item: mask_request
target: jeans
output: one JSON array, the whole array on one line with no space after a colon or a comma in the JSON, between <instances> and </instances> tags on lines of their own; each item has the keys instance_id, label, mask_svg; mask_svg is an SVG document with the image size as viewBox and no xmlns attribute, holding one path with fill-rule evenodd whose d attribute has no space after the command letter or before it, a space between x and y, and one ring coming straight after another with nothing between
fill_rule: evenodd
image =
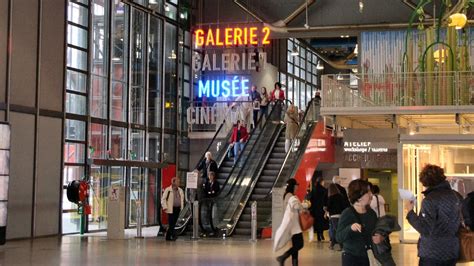
<instances>
[{"instance_id":1,"label":"jeans","mask_svg":"<svg viewBox=\"0 0 474 266\"><path fill-rule=\"evenodd\" d=\"M239 142L241 141L238 141L234 142L234 147L233 145L234 151L234 164L236 163L240 153L243 149L245 143Z\"/></svg>"},{"instance_id":2,"label":"jeans","mask_svg":"<svg viewBox=\"0 0 474 266\"><path fill-rule=\"evenodd\" d=\"M343 252L342 255L342 266L370 266L369 258L366 255L365 257L361 256L356 256L346 252Z\"/></svg>"},{"instance_id":3,"label":"jeans","mask_svg":"<svg viewBox=\"0 0 474 266\"><path fill-rule=\"evenodd\" d=\"M180 207L173 207L173 213L169 214L168 215L168 222L169 226L167 231L166 234L166 240L171 240L176 238L175 227L180 213L181 209Z\"/></svg>"},{"instance_id":4,"label":"jeans","mask_svg":"<svg viewBox=\"0 0 474 266\"><path fill-rule=\"evenodd\" d=\"M420 258L419 262L419 266L455 266L457 261L457 259L445 260L439 260L428 258Z\"/></svg>"},{"instance_id":5,"label":"jeans","mask_svg":"<svg viewBox=\"0 0 474 266\"><path fill-rule=\"evenodd\" d=\"M333 245L337 244L336 238L336 234L337 226L339 218L330 218L329 223L329 232L331 244L331 246L335 246Z\"/></svg>"}]
</instances>

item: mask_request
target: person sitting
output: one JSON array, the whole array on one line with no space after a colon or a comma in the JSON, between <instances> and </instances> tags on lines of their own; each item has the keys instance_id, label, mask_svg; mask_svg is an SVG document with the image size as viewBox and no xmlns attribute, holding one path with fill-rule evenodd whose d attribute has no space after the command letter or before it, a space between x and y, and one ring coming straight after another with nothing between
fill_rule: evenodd
<instances>
[{"instance_id":1,"label":"person sitting","mask_svg":"<svg viewBox=\"0 0 474 266\"><path fill-rule=\"evenodd\" d=\"M231 142L233 146L234 152L234 165L237 161L238 157L240 153L243 149L245 142L247 141L249 136L247 130L240 122L240 120L238 120L236 125L234 126L233 131L231 138Z\"/></svg>"},{"instance_id":2,"label":"person sitting","mask_svg":"<svg viewBox=\"0 0 474 266\"><path fill-rule=\"evenodd\" d=\"M209 177L203 185L203 189L206 197L210 197L208 198L214 197L217 195L220 190L220 186L218 180L217 182L215 172L209 172L208 177Z\"/></svg>"}]
</instances>

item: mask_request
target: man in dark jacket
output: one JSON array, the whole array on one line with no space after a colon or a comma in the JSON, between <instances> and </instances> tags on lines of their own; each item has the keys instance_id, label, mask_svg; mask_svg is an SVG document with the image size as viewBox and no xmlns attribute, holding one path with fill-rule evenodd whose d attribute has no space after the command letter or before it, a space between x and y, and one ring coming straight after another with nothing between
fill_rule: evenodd
<instances>
[{"instance_id":1,"label":"man in dark jacket","mask_svg":"<svg viewBox=\"0 0 474 266\"><path fill-rule=\"evenodd\" d=\"M256 86L252 86L250 94L252 100L253 110L253 116L254 128L256 128L258 120L258 114L260 110L261 96L259 92L258 93L257 88Z\"/></svg>"},{"instance_id":2,"label":"man in dark jacket","mask_svg":"<svg viewBox=\"0 0 474 266\"><path fill-rule=\"evenodd\" d=\"M211 172L217 173L218 169L217 163L216 162L212 157L212 153L210 152L206 152L205 154L205 158L201 161L197 168L198 171L202 171L202 178L205 182L208 178L208 173Z\"/></svg>"}]
</instances>

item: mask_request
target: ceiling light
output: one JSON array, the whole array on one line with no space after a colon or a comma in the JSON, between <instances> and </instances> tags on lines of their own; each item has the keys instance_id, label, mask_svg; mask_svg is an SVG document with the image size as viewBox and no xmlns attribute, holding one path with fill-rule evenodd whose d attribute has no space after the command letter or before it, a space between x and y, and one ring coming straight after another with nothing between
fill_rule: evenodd
<instances>
[{"instance_id":1,"label":"ceiling light","mask_svg":"<svg viewBox=\"0 0 474 266\"><path fill-rule=\"evenodd\" d=\"M362 13L364 8L364 2L363 4L362 0L360 0L359 3L359 12Z\"/></svg>"},{"instance_id":2,"label":"ceiling light","mask_svg":"<svg viewBox=\"0 0 474 266\"><path fill-rule=\"evenodd\" d=\"M299 53L297 47L293 47L291 54L291 56L295 56L299 55Z\"/></svg>"},{"instance_id":3,"label":"ceiling light","mask_svg":"<svg viewBox=\"0 0 474 266\"><path fill-rule=\"evenodd\" d=\"M180 17L181 19L185 19L185 14L184 13L180 13Z\"/></svg>"},{"instance_id":4,"label":"ceiling light","mask_svg":"<svg viewBox=\"0 0 474 266\"><path fill-rule=\"evenodd\" d=\"M465 14L459 13L454 13L456 14L452 14L449 18L449 25L447 26L453 27L454 25L455 29L461 29L465 26L467 22L467 18Z\"/></svg>"},{"instance_id":5,"label":"ceiling light","mask_svg":"<svg viewBox=\"0 0 474 266\"><path fill-rule=\"evenodd\" d=\"M320 62L322 61L318 61L318 63L316 67L317 70L323 70L324 69L324 65Z\"/></svg>"},{"instance_id":6,"label":"ceiling light","mask_svg":"<svg viewBox=\"0 0 474 266\"><path fill-rule=\"evenodd\" d=\"M352 71L354 73L358 73L358 69L357 68L353 68Z\"/></svg>"},{"instance_id":7,"label":"ceiling light","mask_svg":"<svg viewBox=\"0 0 474 266\"><path fill-rule=\"evenodd\" d=\"M339 80L343 80L343 76L339 73L338 75L337 73L336 79Z\"/></svg>"},{"instance_id":8,"label":"ceiling light","mask_svg":"<svg viewBox=\"0 0 474 266\"><path fill-rule=\"evenodd\" d=\"M358 55L358 44L356 44L356 45L353 52L355 55Z\"/></svg>"},{"instance_id":9,"label":"ceiling light","mask_svg":"<svg viewBox=\"0 0 474 266\"><path fill-rule=\"evenodd\" d=\"M164 6L164 10L167 12L171 11L170 10L170 8L168 4L165 4Z\"/></svg>"}]
</instances>

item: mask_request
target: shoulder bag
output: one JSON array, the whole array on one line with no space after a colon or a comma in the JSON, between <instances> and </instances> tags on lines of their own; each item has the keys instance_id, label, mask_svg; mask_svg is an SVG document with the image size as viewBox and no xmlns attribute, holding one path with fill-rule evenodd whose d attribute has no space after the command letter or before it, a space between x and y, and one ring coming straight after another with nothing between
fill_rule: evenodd
<instances>
[{"instance_id":1,"label":"shoulder bag","mask_svg":"<svg viewBox=\"0 0 474 266\"><path fill-rule=\"evenodd\" d=\"M314 218L313 217L310 213L309 211L303 210L304 211L299 211L299 220L302 231L305 231L309 229L313 226L314 222Z\"/></svg>"},{"instance_id":2,"label":"shoulder bag","mask_svg":"<svg viewBox=\"0 0 474 266\"><path fill-rule=\"evenodd\" d=\"M461 225L458 232L458 235L460 243L460 256L458 261L461 262L470 262L474 261L474 231L469 230L469 229L465 224L462 212L462 200L460 206L459 211L461 221ZM456 193L455 192L455 196L459 198Z\"/></svg>"}]
</instances>

